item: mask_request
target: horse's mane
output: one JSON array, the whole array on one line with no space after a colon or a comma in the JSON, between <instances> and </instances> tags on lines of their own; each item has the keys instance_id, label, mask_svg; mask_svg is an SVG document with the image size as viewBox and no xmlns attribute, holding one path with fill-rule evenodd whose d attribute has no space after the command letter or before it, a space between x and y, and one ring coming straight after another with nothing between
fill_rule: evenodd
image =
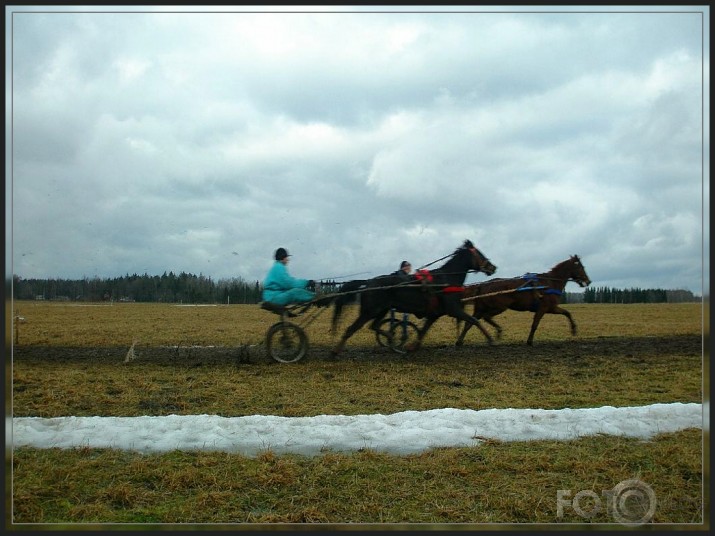
<instances>
[{"instance_id":1,"label":"horse's mane","mask_svg":"<svg viewBox=\"0 0 715 536\"><path fill-rule=\"evenodd\" d=\"M437 274L445 274L450 273L454 266L459 263L460 259L459 255L465 250L461 248L457 248L453 254L449 255L449 257L443 264L431 271Z\"/></svg>"},{"instance_id":2,"label":"horse's mane","mask_svg":"<svg viewBox=\"0 0 715 536\"><path fill-rule=\"evenodd\" d=\"M464 243L454 251L454 255L455 255L464 250L471 249L476 249L474 245L470 240L466 239L465 239Z\"/></svg>"},{"instance_id":3,"label":"horse's mane","mask_svg":"<svg viewBox=\"0 0 715 536\"><path fill-rule=\"evenodd\" d=\"M455 249L453 253L449 257L449 259L439 268L443 268L451 262L453 262L456 258L460 254L471 249L477 249L471 241L467 239L462 245Z\"/></svg>"},{"instance_id":4,"label":"horse's mane","mask_svg":"<svg viewBox=\"0 0 715 536\"><path fill-rule=\"evenodd\" d=\"M575 261L580 262L580 258L576 255L572 255L569 259L564 260L558 263L551 268L550 272L553 272L567 264L572 263Z\"/></svg>"}]
</instances>

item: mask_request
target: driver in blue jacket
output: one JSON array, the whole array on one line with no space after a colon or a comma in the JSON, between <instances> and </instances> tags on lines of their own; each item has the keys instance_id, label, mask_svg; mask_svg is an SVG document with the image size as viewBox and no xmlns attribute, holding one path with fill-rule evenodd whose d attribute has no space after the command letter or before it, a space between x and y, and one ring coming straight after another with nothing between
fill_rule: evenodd
<instances>
[{"instance_id":1,"label":"driver in blue jacket","mask_svg":"<svg viewBox=\"0 0 715 536\"><path fill-rule=\"evenodd\" d=\"M269 302L280 305L284 305L309 302L315 297L315 283L311 280L294 278L289 273L287 267L288 261L290 256L285 248L280 247L275 252L275 262L264 279L262 297L263 301Z\"/></svg>"}]
</instances>

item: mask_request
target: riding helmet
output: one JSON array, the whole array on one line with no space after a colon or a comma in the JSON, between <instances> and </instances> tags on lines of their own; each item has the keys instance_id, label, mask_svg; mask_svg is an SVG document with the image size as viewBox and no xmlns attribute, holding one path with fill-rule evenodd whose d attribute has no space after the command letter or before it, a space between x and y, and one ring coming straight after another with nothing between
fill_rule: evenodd
<instances>
[{"instance_id":1,"label":"riding helmet","mask_svg":"<svg viewBox=\"0 0 715 536\"><path fill-rule=\"evenodd\" d=\"M278 248L275 252L275 259L278 260L282 260L290 256L287 251L286 249L281 247L282 248Z\"/></svg>"}]
</instances>

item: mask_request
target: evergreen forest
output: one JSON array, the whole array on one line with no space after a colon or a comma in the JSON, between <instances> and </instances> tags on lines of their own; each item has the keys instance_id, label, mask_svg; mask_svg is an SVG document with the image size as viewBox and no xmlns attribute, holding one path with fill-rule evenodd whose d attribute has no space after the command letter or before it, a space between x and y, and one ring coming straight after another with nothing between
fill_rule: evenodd
<instances>
[{"instance_id":1,"label":"evergreen forest","mask_svg":"<svg viewBox=\"0 0 715 536\"><path fill-rule=\"evenodd\" d=\"M89 301L157 302L209 304L254 304L261 301L262 284L258 281L248 281L239 277L215 280L200 274L166 272L161 275L135 274L112 278L54 279L24 279L18 276L12 278L12 299L22 300ZM636 288L620 289L605 287L590 287L581 292L564 292L563 303L675 303L701 301L700 297L687 290L647 289ZM335 281L323 282L323 290L330 292L338 290L338 285Z\"/></svg>"}]
</instances>

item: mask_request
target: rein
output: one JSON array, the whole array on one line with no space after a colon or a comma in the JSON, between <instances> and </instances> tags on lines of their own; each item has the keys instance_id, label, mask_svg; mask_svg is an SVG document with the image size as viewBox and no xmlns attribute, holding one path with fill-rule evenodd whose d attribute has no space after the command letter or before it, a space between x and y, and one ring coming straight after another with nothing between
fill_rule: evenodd
<instances>
[{"instance_id":1,"label":"rein","mask_svg":"<svg viewBox=\"0 0 715 536\"><path fill-rule=\"evenodd\" d=\"M516 289L511 289L499 291L494 292L461 299L462 302L472 301L483 298L504 294L517 292L521 290L537 290L549 288L545 286L539 287L520 287Z\"/></svg>"},{"instance_id":2,"label":"rein","mask_svg":"<svg viewBox=\"0 0 715 536\"><path fill-rule=\"evenodd\" d=\"M418 273L422 271L426 268L443 260L457 255L458 251L451 253L424 265L423 265L416 270ZM446 272L442 275L456 275L462 272ZM478 269L469 269L468 272L477 271L481 271ZM485 258L485 264L489 260Z\"/></svg>"},{"instance_id":3,"label":"rein","mask_svg":"<svg viewBox=\"0 0 715 536\"><path fill-rule=\"evenodd\" d=\"M414 288L439 288L443 289L445 293L463 292L465 288L450 286L447 284L440 284L422 283L413 281L409 281L392 285L377 287L359 289L352 291L339 292L327 294L321 294L309 302L286 306L288 310L306 309L313 304L326 299L330 299L353 294L360 294L366 292L380 290L387 290L410 286Z\"/></svg>"},{"instance_id":4,"label":"rein","mask_svg":"<svg viewBox=\"0 0 715 536\"><path fill-rule=\"evenodd\" d=\"M453 256L455 255L455 253L451 253L433 261L420 267L419 267L417 271L422 270L436 263Z\"/></svg>"},{"instance_id":5,"label":"rein","mask_svg":"<svg viewBox=\"0 0 715 536\"><path fill-rule=\"evenodd\" d=\"M315 280L318 281L322 281L320 282L328 281L332 281L338 279L345 279L349 277L353 277L361 275L366 275L371 273L366 271L365 272L361 272L349 274L334 276L322 277Z\"/></svg>"}]
</instances>

